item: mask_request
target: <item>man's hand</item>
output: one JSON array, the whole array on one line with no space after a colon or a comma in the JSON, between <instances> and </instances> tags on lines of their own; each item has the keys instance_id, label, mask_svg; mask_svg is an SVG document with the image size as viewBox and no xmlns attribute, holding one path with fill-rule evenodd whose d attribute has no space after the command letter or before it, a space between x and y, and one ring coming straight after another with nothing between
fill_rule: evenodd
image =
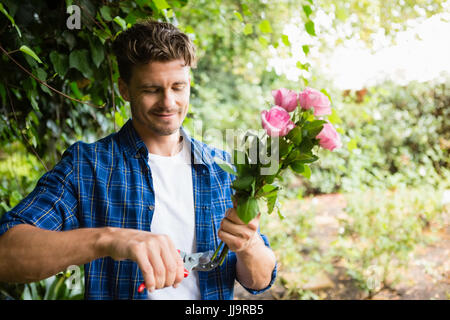
<instances>
[{"instance_id":1,"label":"man's hand","mask_svg":"<svg viewBox=\"0 0 450 320\"><path fill-rule=\"evenodd\" d=\"M245 250L250 248L255 242L259 237L257 232L259 227L260 214L256 215L258 216L252 220L247 224L242 221L237 214L236 206L232 208L229 208L226 212L225 217L222 221L218 233L219 238L228 246L230 250L237 253Z\"/></svg>"},{"instance_id":2,"label":"man's hand","mask_svg":"<svg viewBox=\"0 0 450 320\"><path fill-rule=\"evenodd\" d=\"M260 213L246 225L238 216L236 208L236 202L233 208L228 209L222 222L218 232L218 237L228 246L230 250L236 253L237 260L236 269L237 277L241 284L248 288L260 290L267 287L271 279L272 272L275 266L276 260L275 256L271 249L267 247L258 232L260 217Z\"/></svg>"},{"instance_id":3,"label":"man's hand","mask_svg":"<svg viewBox=\"0 0 450 320\"><path fill-rule=\"evenodd\" d=\"M177 287L184 277L184 265L180 255L169 236L131 229L113 228L108 228L109 230L103 240L101 245L106 255L111 257L116 260L130 259L138 263L140 269L143 275L146 288L151 292L155 290L170 286Z\"/></svg>"}]
</instances>

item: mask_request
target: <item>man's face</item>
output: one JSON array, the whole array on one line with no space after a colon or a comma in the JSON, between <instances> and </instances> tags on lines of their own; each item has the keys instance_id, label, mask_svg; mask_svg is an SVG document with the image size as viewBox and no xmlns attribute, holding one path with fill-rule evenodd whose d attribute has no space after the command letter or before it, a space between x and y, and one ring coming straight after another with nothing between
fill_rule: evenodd
<instances>
[{"instance_id":1,"label":"man's face","mask_svg":"<svg viewBox=\"0 0 450 320\"><path fill-rule=\"evenodd\" d=\"M152 131L152 134L161 135L169 135L174 133L180 128L187 113L189 104L190 84L189 67L184 65L184 60L176 60L168 62L151 62L147 64L134 67L130 81L127 85L121 78L119 81L119 88L122 95L125 100L130 102L132 116L133 120L137 126L143 129Z\"/></svg>"}]
</instances>

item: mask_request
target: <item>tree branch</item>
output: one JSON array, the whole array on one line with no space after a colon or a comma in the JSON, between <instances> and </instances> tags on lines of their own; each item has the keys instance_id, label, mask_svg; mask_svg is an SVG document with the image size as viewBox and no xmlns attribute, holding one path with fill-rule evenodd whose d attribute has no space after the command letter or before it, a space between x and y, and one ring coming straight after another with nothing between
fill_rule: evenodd
<instances>
[{"instance_id":1,"label":"tree branch","mask_svg":"<svg viewBox=\"0 0 450 320\"><path fill-rule=\"evenodd\" d=\"M13 58L12 58L6 50L0 45L0 50L12 61L21 69L31 77L38 82L53 91L60 95L61 95L66 98L79 103L86 104L93 107L97 108L101 108L105 107L106 104L102 105L104 106L99 106L92 103L88 101L83 101L72 97L56 89L49 85L44 81L41 80L34 75L28 70L19 63Z\"/></svg>"}]
</instances>

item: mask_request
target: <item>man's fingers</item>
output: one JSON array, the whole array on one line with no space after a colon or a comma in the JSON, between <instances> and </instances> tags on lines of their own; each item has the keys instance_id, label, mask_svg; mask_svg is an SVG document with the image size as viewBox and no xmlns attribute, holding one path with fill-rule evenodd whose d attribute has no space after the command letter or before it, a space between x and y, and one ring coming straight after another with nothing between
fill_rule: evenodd
<instances>
[{"instance_id":1,"label":"man's fingers","mask_svg":"<svg viewBox=\"0 0 450 320\"><path fill-rule=\"evenodd\" d=\"M258 229L260 220L261 213L258 213L256 217L251 220L248 224L245 224L239 217L235 208L228 208L226 212L223 221L226 220L230 221L235 224L238 225L246 225L250 227L252 229Z\"/></svg>"},{"instance_id":2,"label":"man's fingers","mask_svg":"<svg viewBox=\"0 0 450 320\"><path fill-rule=\"evenodd\" d=\"M226 218L222 220L220 230L222 230L236 237L245 238L243 239L247 238L247 230L246 226L238 224L236 224L230 220Z\"/></svg>"},{"instance_id":3,"label":"man's fingers","mask_svg":"<svg viewBox=\"0 0 450 320\"><path fill-rule=\"evenodd\" d=\"M176 268L176 275L173 287L178 287L179 283L188 275L185 275L185 270L187 271L184 266L183 260L182 259L178 252L177 251L178 257L176 260L177 267Z\"/></svg>"},{"instance_id":4,"label":"man's fingers","mask_svg":"<svg viewBox=\"0 0 450 320\"><path fill-rule=\"evenodd\" d=\"M235 224L239 224L244 225L245 223L241 220L237 214L237 212L236 208L228 208L226 211L225 215L225 219L227 219L235 223Z\"/></svg>"},{"instance_id":5,"label":"man's fingers","mask_svg":"<svg viewBox=\"0 0 450 320\"><path fill-rule=\"evenodd\" d=\"M161 252L157 250L148 250L149 259L151 263L153 269L153 273L155 278L155 287L156 289L160 289L164 287L166 275L166 272L164 263L161 257Z\"/></svg>"},{"instance_id":6,"label":"man's fingers","mask_svg":"<svg viewBox=\"0 0 450 320\"><path fill-rule=\"evenodd\" d=\"M155 286L156 286L153 268L148 259L147 255L145 251L140 252L136 253L136 259L139 267L143 275L144 279L145 287L151 292L155 290ZM138 291L142 292L143 288L140 286L138 290Z\"/></svg>"},{"instance_id":7,"label":"man's fingers","mask_svg":"<svg viewBox=\"0 0 450 320\"><path fill-rule=\"evenodd\" d=\"M165 276L164 287L172 286L175 281L176 276L177 268L176 258L174 257L173 252L169 252L168 248L167 250L162 249L161 256L164 264L165 270Z\"/></svg>"},{"instance_id":8,"label":"man's fingers","mask_svg":"<svg viewBox=\"0 0 450 320\"><path fill-rule=\"evenodd\" d=\"M231 251L236 252L240 251L243 247L244 241L240 238L222 229L220 229L218 233L219 238L225 243L227 244Z\"/></svg>"}]
</instances>

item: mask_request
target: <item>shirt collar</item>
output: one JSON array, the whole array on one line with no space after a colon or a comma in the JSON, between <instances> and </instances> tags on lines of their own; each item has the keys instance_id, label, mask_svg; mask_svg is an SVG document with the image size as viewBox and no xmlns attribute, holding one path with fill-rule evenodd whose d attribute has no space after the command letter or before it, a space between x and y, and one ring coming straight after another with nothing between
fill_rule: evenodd
<instances>
[{"instance_id":1,"label":"shirt collar","mask_svg":"<svg viewBox=\"0 0 450 320\"><path fill-rule=\"evenodd\" d=\"M136 157L144 156L144 158L148 158L148 149L133 126L130 118L118 132L118 139L124 151L131 156ZM194 165L203 165L209 167L215 162L213 158L216 154L215 150L209 147L205 144L191 137L185 128L181 126L181 133L188 142L186 145L191 149L191 160Z\"/></svg>"}]
</instances>

